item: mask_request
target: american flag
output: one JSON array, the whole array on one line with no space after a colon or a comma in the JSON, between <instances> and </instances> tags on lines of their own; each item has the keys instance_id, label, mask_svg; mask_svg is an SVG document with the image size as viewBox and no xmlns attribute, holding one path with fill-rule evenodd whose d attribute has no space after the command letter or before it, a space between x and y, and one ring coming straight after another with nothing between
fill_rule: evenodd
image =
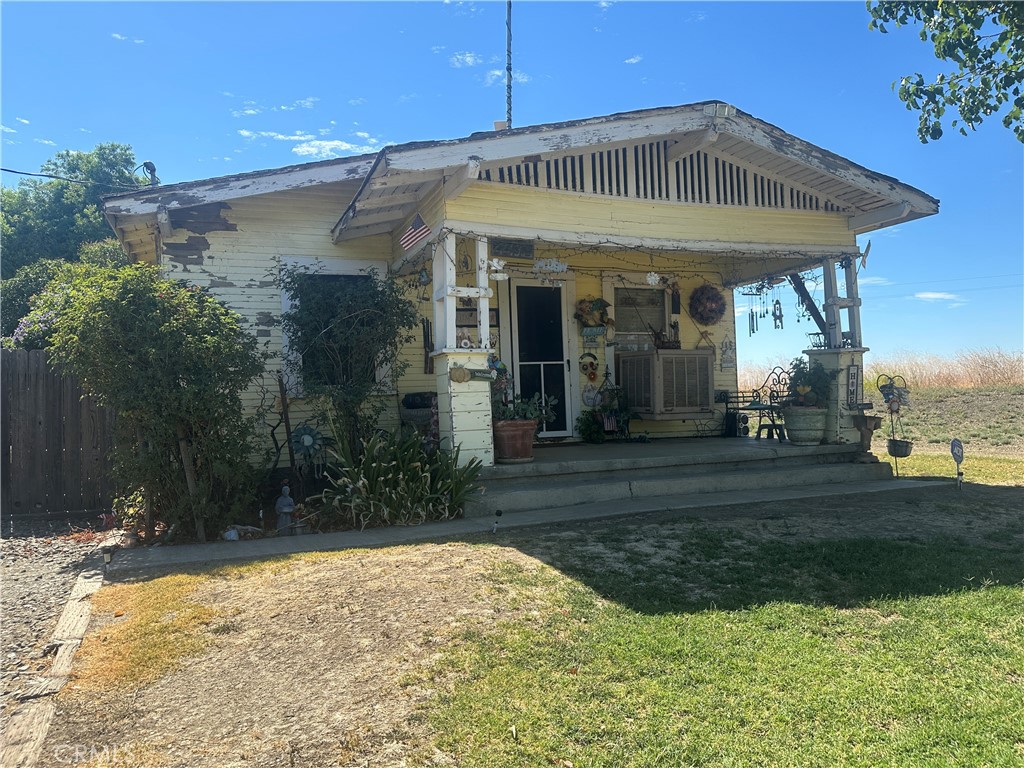
<instances>
[{"instance_id":1,"label":"american flag","mask_svg":"<svg viewBox=\"0 0 1024 768\"><path fill-rule=\"evenodd\" d=\"M400 245L404 250L408 250L413 246L431 234L431 228L427 226L420 215L416 214L408 230L404 233L400 239Z\"/></svg>"}]
</instances>

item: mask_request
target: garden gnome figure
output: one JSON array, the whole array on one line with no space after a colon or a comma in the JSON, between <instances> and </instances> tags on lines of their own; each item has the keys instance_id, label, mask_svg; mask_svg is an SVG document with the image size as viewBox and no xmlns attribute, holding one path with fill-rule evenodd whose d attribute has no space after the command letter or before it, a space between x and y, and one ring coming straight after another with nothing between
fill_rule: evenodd
<instances>
[{"instance_id":1,"label":"garden gnome figure","mask_svg":"<svg viewBox=\"0 0 1024 768\"><path fill-rule=\"evenodd\" d=\"M279 535L290 535L292 531L293 514L295 507L294 501L290 496L290 488L286 485L282 487L281 495L276 499L275 510L277 514L277 529Z\"/></svg>"}]
</instances>

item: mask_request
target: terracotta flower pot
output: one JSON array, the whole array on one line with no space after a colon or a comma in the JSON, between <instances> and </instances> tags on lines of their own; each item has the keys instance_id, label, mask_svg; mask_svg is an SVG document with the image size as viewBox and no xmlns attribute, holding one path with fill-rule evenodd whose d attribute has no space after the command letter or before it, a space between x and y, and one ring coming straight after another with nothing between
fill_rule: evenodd
<instances>
[{"instance_id":1,"label":"terracotta flower pot","mask_svg":"<svg viewBox=\"0 0 1024 768\"><path fill-rule=\"evenodd\" d=\"M527 463L534 461L533 450L533 441L537 426L537 420L494 420L493 425L493 430L495 457L496 463Z\"/></svg>"}]
</instances>

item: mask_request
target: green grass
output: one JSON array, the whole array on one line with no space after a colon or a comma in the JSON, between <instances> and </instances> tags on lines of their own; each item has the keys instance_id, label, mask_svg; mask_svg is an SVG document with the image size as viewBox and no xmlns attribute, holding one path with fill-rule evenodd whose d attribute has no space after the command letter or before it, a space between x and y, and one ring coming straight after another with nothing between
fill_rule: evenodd
<instances>
[{"instance_id":1,"label":"green grass","mask_svg":"<svg viewBox=\"0 0 1024 768\"><path fill-rule=\"evenodd\" d=\"M982 766L1020 765L1024 759L1024 579L1019 523L974 542L948 538L863 538L808 541L757 539L742 531L676 523L660 528L610 524L513 543L552 564L533 568L504 565L493 573L494 590L504 597L514 617L486 631L474 630L436 671L441 692L429 714L441 747L465 766Z\"/></svg>"},{"instance_id":2,"label":"green grass","mask_svg":"<svg viewBox=\"0 0 1024 768\"><path fill-rule=\"evenodd\" d=\"M961 467L965 482L998 485L1024 485L1024 458L1009 456L967 455ZM915 449L911 456L898 461L898 472L901 477L947 478L952 482L956 481L956 464L948 451L941 454L920 452ZM895 459L884 454L884 448L878 457L895 466Z\"/></svg>"}]
</instances>

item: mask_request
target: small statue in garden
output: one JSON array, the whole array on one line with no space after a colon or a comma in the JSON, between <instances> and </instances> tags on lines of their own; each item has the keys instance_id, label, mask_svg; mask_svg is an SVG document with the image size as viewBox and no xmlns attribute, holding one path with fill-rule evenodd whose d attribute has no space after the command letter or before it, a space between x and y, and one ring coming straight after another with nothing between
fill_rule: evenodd
<instances>
[{"instance_id":1,"label":"small statue in garden","mask_svg":"<svg viewBox=\"0 0 1024 768\"><path fill-rule=\"evenodd\" d=\"M282 487L281 495L277 499L275 505L275 509L277 516L277 528L279 535L290 535L292 531L293 515L295 508L295 503L290 494L290 488L286 485Z\"/></svg>"}]
</instances>

